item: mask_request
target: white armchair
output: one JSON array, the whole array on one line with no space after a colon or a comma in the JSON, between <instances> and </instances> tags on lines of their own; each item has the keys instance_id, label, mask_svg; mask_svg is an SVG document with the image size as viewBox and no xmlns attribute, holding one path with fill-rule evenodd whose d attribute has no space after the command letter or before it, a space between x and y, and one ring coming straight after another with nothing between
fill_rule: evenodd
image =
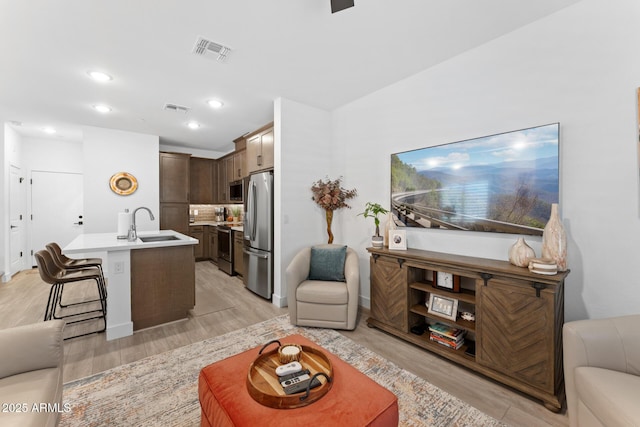
<instances>
[{"instance_id":1,"label":"white armchair","mask_svg":"<svg viewBox=\"0 0 640 427\"><path fill-rule=\"evenodd\" d=\"M312 269L312 248L304 248L293 258L286 271L286 280L289 311L291 323L295 325L352 330L356 327L360 282L358 257L356 252L350 248L346 248L346 254L343 267L335 263L329 262L330 266L336 268L338 273L343 272L343 281L338 277L333 277L329 280L310 280L310 273ZM345 246L331 244L314 246L314 251L339 250Z\"/></svg>"},{"instance_id":2,"label":"white armchair","mask_svg":"<svg viewBox=\"0 0 640 427\"><path fill-rule=\"evenodd\" d=\"M576 321L566 323L563 328L564 371L569 421L571 427L611 426L640 426L640 314L613 318Z\"/></svg>"}]
</instances>

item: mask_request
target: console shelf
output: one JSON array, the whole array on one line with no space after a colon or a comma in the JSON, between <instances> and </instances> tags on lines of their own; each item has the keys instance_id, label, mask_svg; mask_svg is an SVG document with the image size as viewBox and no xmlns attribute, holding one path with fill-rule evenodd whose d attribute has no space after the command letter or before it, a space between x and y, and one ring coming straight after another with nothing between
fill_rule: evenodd
<instances>
[{"instance_id":1,"label":"console shelf","mask_svg":"<svg viewBox=\"0 0 640 427\"><path fill-rule=\"evenodd\" d=\"M561 331L564 320L564 280L569 271L550 276L537 275L503 261L411 249L404 251L391 251L385 248L367 248L371 255L371 316L367 321L368 325L382 330L505 384L542 401L547 408L556 412L561 409L564 398ZM465 344L458 350L430 341L428 327L436 322L466 330ZM456 301L459 311L475 312L475 321L464 320L458 316L453 320L428 311L427 305L432 295ZM434 287L433 278L439 271L459 276L461 288L459 293ZM427 329L423 334L411 332L412 328ZM475 352L466 353L469 346L475 347Z\"/></svg>"}]
</instances>

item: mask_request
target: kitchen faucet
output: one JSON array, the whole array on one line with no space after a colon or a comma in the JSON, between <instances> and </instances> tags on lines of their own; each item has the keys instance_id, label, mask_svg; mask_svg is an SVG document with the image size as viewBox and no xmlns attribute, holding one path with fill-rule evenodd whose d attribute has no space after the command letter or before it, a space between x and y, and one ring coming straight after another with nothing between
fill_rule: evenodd
<instances>
[{"instance_id":1,"label":"kitchen faucet","mask_svg":"<svg viewBox=\"0 0 640 427\"><path fill-rule=\"evenodd\" d=\"M149 208L145 207L138 207L133 211L132 216L132 224L127 237L128 241L132 242L137 240L136 219L136 214L138 210L143 209L149 212L150 221L155 219L153 214Z\"/></svg>"}]
</instances>

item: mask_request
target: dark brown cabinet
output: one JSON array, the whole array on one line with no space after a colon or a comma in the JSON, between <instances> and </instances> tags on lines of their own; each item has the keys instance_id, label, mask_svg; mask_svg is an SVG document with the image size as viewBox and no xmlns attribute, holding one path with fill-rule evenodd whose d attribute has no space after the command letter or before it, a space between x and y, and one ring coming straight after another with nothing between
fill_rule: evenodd
<instances>
[{"instance_id":1,"label":"dark brown cabinet","mask_svg":"<svg viewBox=\"0 0 640 427\"><path fill-rule=\"evenodd\" d=\"M214 170L215 160L195 157L191 157L190 162L190 204L208 204L215 203L215 194L214 187L215 183Z\"/></svg>"},{"instance_id":2,"label":"dark brown cabinet","mask_svg":"<svg viewBox=\"0 0 640 427\"><path fill-rule=\"evenodd\" d=\"M564 322L564 280L569 271L548 276L531 273L528 269L513 266L509 262L411 249L404 251L391 251L387 249L367 248L370 253L371 303L371 315L367 323L536 398L541 400L548 409L559 412L564 400L564 381L562 363L562 326ZM466 331L465 343L458 350L430 341L428 326L436 322ZM475 321L464 320L454 312L453 319L429 312L427 306L434 295L457 304L457 311L469 311L475 313ZM435 287L433 278L440 272L458 276L462 287L461 292L452 292ZM413 333L412 329L426 329L426 333Z\"/></svg>"},{"instance_id":3,"label":"dark brown cabinet","mask_svg":"<svg viewBox=\"0 0 640 427\"><path fill-rule=\"evenodd\" d=\"M200 260L208 258L208 243L208 236L206 236L208 226L190 226L189 233L190 236L198 240L198 244L194 246L194 255L196 260Z\"/></svg>"},{"instance_id":4,"label":"dark brown cabinet","mask_svg":"<svg viewBox=\"0 0 640 427\"><path fill-rule=\"evenodd\" d=\"M190 155L177 153L164 153L160 152L160 203L190 203L189 195L190 189Z\"/></svg>"},{"instance_id":5,"label":"dark brown cabinet","mask_svg":"<svg viewBox=\"0 0 640 427\"><path fill-rule=\"evenodd\" d=\"M188 234L189 230L190 176L190 155L186 154L172 153L168 153L160 152L160 158L159 173L160 181L159 185L160 199L160 229L169 229L177 231L183 234Z\"/></svg>"},{"instance_id":6,"label":"dark brown cabinet","mask_svg":"<svg viewBox=\"0 0 640 427\"><path fill-rule=\"evenodd\" d=\"M217 226L208 226L209 230L209 257L211 261L217 264L218 260L218 241Z\"/></svg>"},{"instance_id":7,"label":"dark brown cabinet","mask_svg":"<svg viewBox=\"0 0 640 427\"><path fill-rule=\"evenodd\" d=\"M237 274L242 276L244 272L243 251L244 240L244 236L243 232L234 230L233 233L234 243L233 252L233 256L234 270Z\"/></svg>"}]
</instances>

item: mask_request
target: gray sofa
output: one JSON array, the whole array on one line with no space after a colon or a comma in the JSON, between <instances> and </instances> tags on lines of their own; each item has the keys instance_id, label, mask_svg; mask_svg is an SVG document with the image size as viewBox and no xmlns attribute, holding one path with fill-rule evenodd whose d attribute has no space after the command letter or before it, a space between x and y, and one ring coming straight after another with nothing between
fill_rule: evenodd
<instances>
[{"instance_id":1,"label":"gray sofa","mask_svg":"<svg viewBox=\"0 0 640 427\"><path fill-rule=\"evenodd\" d=\"M6 427L57 426L62 409L63 367L63 331L65 323L61 320L54 320L35 324L0 330L0 404L0 426Z\"/></svg>"},{"instance_id":2,"label":"gray sofa","mask_svg":"<svg viewBox=\"0 0 640 427\"><path fill-rule=\"evenodd\" d=\"M576 321L566 323L563 328L564 370L569 421L571 427L612 426L640 426L640 314L613 318Z\"/></svg>"}]
</instances>

